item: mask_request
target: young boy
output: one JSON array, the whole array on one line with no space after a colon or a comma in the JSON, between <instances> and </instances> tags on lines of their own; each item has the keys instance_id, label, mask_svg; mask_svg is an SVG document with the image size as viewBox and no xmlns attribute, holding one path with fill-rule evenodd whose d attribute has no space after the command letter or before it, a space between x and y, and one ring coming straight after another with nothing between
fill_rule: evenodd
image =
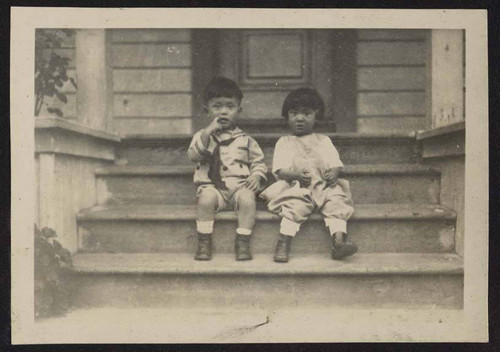
<instances>
[{"instance_id":1,"label":"young boy","mask_svg":"<svg viewBox=\"0 0 500 352\"><path fill-rule=\"evenodd\" d=\"M267 168L265 165L263 152L255 140L236 126L236 120L242 109L241 104L243 94L235 82L226 78L220 77L212 80L205 89L204 97L205 111L209 120L207 127L199 131L194 135L187 153L190 160L197 163L194 175L194 183L198 186L197 193L197 221L198 243L195 260L211 260L212 240L215 212L227 209L234 209L238 214L238 227L236 231L235 250L236 260L251 260L250 240L255 221L256 209L255 194L262 189L266 179Z\"/></svg>"},{"instance_id":2,"label":"young boy","mask_svg":"<svg viewBox=\"0 0 500 352\"><path fill-rule=\"evenodd\" d=\"M354 254L357 250L357 246L347 241L346 222L352 215L354 211L348 181L337 178L343 166L336 149L328 136L312 132L316 119L322 117L324 113L324 104L322 99L314 89L300 88L290 93L285 99L282 110L282 116L287 119L292 135L281 137L276 144L273 159L273 173L278 181L260 194L268 203L269 211L279 214L282 218L279 237L275 251L274 262L288 262L291 243L292 239L313 211L318 210L323 214L325 223L332 237L332 247L331 256L335 261Z\"/></svg>"}]
</instances>

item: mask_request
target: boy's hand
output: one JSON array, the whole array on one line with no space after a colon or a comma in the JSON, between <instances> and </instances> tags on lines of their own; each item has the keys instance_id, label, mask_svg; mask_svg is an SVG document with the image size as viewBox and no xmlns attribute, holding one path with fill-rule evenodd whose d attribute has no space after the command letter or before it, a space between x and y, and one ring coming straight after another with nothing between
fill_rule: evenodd
<instances>
[{"instance_id":1,"label":"boy's hand","mask_svg":"<svg viewBox=\"0 0 500 352\"><path fill-rule=\"evenodd\" d=\"M327 169L324 173L325 183L326 181L326 187L330 187L336 185L338 180L338 171L333 169Z\"/></svg>"},{"instance_id":2,"label":"boy's hand","mask_svg":"<svg viewBox=\"0 0 500 352\"><path fill-rule=\"evenodd\" d=\"M219 131L223 129L222 125L219 123L219 119L215 118L215 120L214 118L207 127L206 130L207 128L210 132L211 135L213 133Z\"/></svg>"},{"instance_id":3,"label":"boy's hand","mask_svg":"<svg viewBox=\"0 0 500 352\"><path fill-rule=\"evenodd\" d=\"M210 136L217 131L221 130L222 126L219 124L217 119L213 119L209 125L204 129L201 135L201 140L204 146L208 148Z\"/></svg>"},{"instance_id":4,"label":"boy's hand","mask_svg":"<svg viewBox=\"0 0 500 352\"><path fill-rule=\"evenodd\" d=\"M259 190L261 183L261 176L257 175L252 175L248 176L245 183L245 187L254 192L256 192Z\"/></svg>"},{"instance_id":5,"label":"boy's hand","mask_svg":"<svg viewBox=\"0 0 500 352\"><path fill-rule=\"evenodd\" d=\"M222 127L218 121L217 117L216 119L215 117L205 129L207 133L208 134L210 135L222 129Z\"/></svg>"}]
</instances>

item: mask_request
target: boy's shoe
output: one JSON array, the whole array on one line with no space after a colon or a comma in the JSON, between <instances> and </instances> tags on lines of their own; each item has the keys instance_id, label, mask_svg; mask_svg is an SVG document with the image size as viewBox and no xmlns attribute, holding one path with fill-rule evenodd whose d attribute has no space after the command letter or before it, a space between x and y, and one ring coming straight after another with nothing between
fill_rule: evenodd
<instances>
[{"instance_id":1,"label":"boy's shoe","mask_svg":"<svg viewBox=\"0 0 500 352\"><path fill-rule=\"evenodd\" d=\"M194 256L194 260L207 261L211 259L212 245L212 235L210 234L200 234L199 232L198 237L198 245L195 257Z\"/></svg>"},{"instance_id":2,"label":"boy's shoe","mask_svg":"<svg viewBox=\"0 0 500 352\"><path fill-rule=\"evenodd\" d=\"M251 260L252 259L252 255L250 249L250 242L251 236L249 235L241 235L237 234L235 242L235 250L236 260L239 261Z\"/></svg>"},{"instance_id":3,"label":"boy's shoe","mask_svg":"<svg viewBox=\"0 0 500 352\"><path fill-rule=\"evenodd\" d=\"M284 263L288 262L289 258L289 254L291 246L291 242L293 237L281 234L280 233L277 243L275 252L274 259L275 262Z\"/></svg>"},{"instance_id":4,"label":"boy's shoe","mask_svg":"<svg viewBox=\"0 0 500 352\"><path fill-rule=\"evenodd\" d=\"M333 240L331 255L333 260L340 260L346 257L350 256L354 254L358 251L358 247L355 243L347 241L347 234L342 232L337 232L332 236Z\"/></svg>"}]
</instances>

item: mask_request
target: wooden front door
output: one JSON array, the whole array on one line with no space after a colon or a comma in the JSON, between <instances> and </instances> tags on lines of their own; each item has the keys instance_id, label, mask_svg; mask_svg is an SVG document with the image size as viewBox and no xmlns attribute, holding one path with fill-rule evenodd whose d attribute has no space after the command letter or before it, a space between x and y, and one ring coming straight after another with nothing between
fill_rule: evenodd
<instances>
[{"instance_id":1,"label":"wooden front door","mask_svg":"<svg viewBox=\"0 0 500 352\"><path fill-rule=\"evenodd\" d=\"M315 87L325 101L325 115L323 121L319 121L317 125L321 131L355 131L356 123L355 100L356 92L354 54L355 56L355 31L343 30L279 29L243 29L227 30L218 30L217 45L216 74L236 80L245 95L242 103L243 109L240 123L243 127L256 131L280 130L285 127L285 120L280 116L283 102L288 93L299 87Z\"/></svg>"}]
</instances>

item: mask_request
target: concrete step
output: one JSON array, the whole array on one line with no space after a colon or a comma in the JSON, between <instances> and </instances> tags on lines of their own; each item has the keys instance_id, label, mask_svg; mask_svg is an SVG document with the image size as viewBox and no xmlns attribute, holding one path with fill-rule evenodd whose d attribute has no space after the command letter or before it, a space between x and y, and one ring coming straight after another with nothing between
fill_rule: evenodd
<instances>
[{"instance_id":1,"label":"concrete step","mask_svg":"<svg viewBox=\"0 0 500 352\"><path fill-rule=\"evenodd\" d=\"M112 203L117 204L196 204L196 188L192 181L194 166L155 166L134 165L130 166L114 166L96 169L98 204ZM414 164L381 164L379 165L346 165L343 177L349 180L355 204L394 203L439 203L440 171L436 168ZM272 175L268 174L270 184L274 181Z\"/></svg>"},{"instance_id":2,"label":"concrete step","mask_svg":"<svg viewBox=\"0 0 500 352\"><path fill-rule=\"evenodd\" d=\"M82 252L151 252L194 253L197 239L195 222L196 216L195 206L141 205L118 206L104 205L82 211L77 216L79 228L79 247ZM440 205L422 204L372 204L355 206L355 214L348 223L348 233L358 244L361 253L400 252L426 252L441 253L453 251L456 213ZM328 256L332 243L320 214L313 214L308 222L304 224L292 244L292 253L316 253ZM254 253L272 254L279 231L280 217L265 211L258 211L256 224L252 241L252 249ZM235 231L237 226L235 212L221 212L217 214L214 238L214 253L233 253Z\"/></svg>"},{"instance_id":3,"label":"concrete step","mask_svg":"<svg viewBox=\"0 0 500 352\"><path fill-rule=\"evenodd\" d=\"M332 140L339 152L342 160L345 164L379 164L402 163L412 163L418 160L419 154L414 132L393 134L383 133L326 133ZM187 158L186 151L191 141L192 135L170 135L158 134L150 135L138 134L123 136L117 154L117 163L124 165L192 165ZM275 145L278 139L285 134L273 133L256 133L252 135L257 141L263 150L266 158L266 162L270 165Z\"/></svg>"},{"instance_id":4,"label":"concrete step","mask_svg":"<svg viewBox=\"0 0 500 352\"><path fill-rule=\"evenodd\" d=\"M76 307L134 307L151 308L155 307L190 308L230 308L262 309L310 307L368 307L372 308L433 306L451 308L463 308L463 260L455 254L360 254L341 262L333 261L326 256L297 255L287 264L274 263L269 255L256 255L252 261L237 263L231 255L219 255L209 262L196 262L187 254L79 254L74 256L75 282L74 303Z\"/></svg>"}]
</instances>

